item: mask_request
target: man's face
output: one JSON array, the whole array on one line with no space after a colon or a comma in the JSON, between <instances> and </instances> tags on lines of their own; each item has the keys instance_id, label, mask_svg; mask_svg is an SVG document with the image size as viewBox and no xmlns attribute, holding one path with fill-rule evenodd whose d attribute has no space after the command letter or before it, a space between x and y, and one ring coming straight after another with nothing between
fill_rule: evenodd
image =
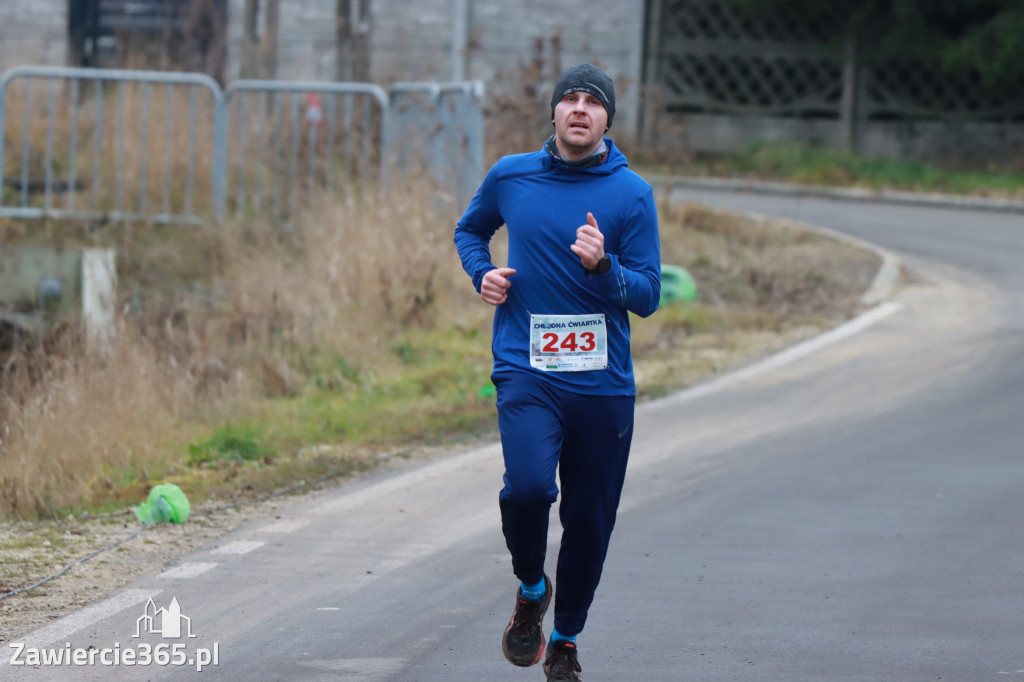
<instances>
[{"instance_id":1,"label":"man's face","mask_svg":"<svg viewBox=\"0 0 1024 682\"><path fill-rule=\"evenodd\" d=\"M607 129L607 112L597 97L584 91L566 94L555 106L553 122L555 127L556 138L561 147L560 151L570 160L579 160L593 153L599 145L603 135Z\"/></svg>"}]
</instances>

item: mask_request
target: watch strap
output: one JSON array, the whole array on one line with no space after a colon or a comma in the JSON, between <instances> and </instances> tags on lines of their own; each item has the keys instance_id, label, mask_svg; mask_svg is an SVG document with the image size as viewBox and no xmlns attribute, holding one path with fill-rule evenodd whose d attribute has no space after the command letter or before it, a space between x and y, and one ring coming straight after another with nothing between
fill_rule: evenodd
<instances>
[{"instance_id":1,"label":"watch strap","mask_svg":"<svg viewBox=\"0 0 1024 682\"><path fill-rule=\"evenodd\" d=\"M611 260L608 254L605 254L598 262L593 270L587 270L586 273L589 274L603 275L610 271L611 267Z\"/></svg>"}]
</instances>

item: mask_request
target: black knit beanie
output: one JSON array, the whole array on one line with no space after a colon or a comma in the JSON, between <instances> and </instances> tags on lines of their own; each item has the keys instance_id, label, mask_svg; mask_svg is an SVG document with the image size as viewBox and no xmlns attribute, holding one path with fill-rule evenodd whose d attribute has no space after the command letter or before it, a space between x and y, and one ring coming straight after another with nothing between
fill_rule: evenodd
<instances>
[{"instance_id":1,"label":"black knit beanie","mask_svg":"<svg viewBox=\"0 0 1024 682\"><path fill-rule=\"evenodd\" d=\"M602 104L606 110L608 118L608 127L611 127L615 112L615 96L613 83L610 77L602 70L590 64L583 64L568 69L561 75L556 83L551 103L553 118L556 105L563 97L573 92L586 92L596 97Z\"/></svg>"}]
</instances>

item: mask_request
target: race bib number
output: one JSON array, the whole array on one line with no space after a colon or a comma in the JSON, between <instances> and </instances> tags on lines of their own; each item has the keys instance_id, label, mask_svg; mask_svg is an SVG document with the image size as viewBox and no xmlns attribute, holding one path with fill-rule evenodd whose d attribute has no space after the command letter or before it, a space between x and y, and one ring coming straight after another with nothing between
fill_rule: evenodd
<instances>
[{"instance_id":1,"label":"race bib number","mask_svg":"<svg viewBox=\"0 0 1024 682\"><path fill-rule=\"evenodd\" d=\"M531 315L530 356L532 367L546 371L586 371L606 368L608 364L607 357L607 330L604 314L587 315Z\"/></svg>"}]
</instances>

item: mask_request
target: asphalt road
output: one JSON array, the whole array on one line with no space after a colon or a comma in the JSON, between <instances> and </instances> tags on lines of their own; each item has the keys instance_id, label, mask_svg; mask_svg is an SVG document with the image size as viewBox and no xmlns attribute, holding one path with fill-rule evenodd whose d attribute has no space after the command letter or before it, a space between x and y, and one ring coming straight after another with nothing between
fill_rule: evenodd
<instances>
[{"instance_id":1,"label":"asphalt road","mask_svg":"<svg viewBox=\"0 0 1024 682\"><path fill-rule=\"evenodd\" d=\"M865 680L1024 680L1024 273L1024 217L1010 215L705 192L677 197L787 217L855 234L900 254L911 273L907 283L865 329L793 359L761 365L742 376L640 406L629 476L605 574L579 647L584 680ZM499 639L512 607L515 586L498 524L499 450L491 447L301 501L280 518L260 520L114 598L25 638L26 648L118 650L181 644L183 661L216 646L218 661L200 674L213 680L542 680L540 668L516 669L502 660ZM196 675L194 666L0 666L0 677L43 679L165 679ZM196 637L176 640L145 633L145 599L165 608L176 598Z\"/></svg>"}]
</instances>

